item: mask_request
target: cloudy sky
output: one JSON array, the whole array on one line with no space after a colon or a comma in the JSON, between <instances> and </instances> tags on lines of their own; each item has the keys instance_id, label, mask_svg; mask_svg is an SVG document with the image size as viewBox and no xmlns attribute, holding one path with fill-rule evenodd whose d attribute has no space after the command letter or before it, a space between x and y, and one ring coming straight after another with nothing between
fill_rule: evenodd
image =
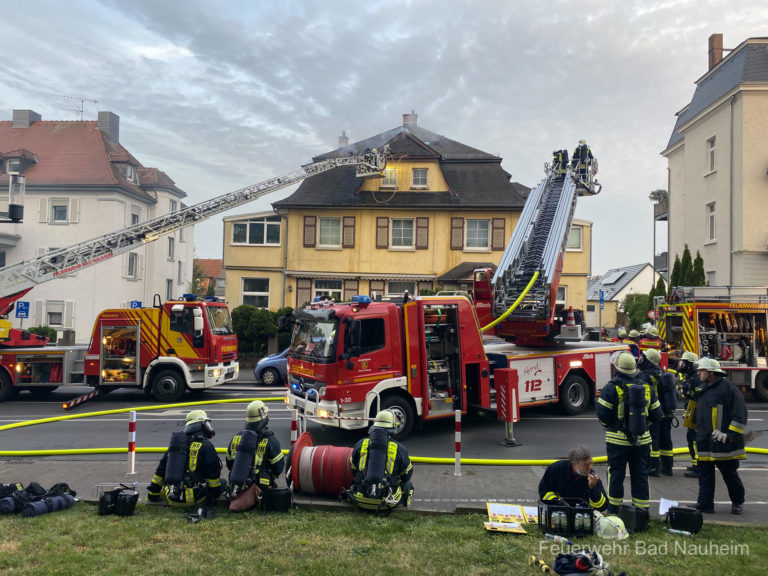
<instances>
[{"instance_id":1,"label":"cloudy sky","mask_svg":"<svg viewBox=\"0 0 768 576\"><path fill-rule=\"evenodd\" d=\"M675 113L690 101L696 80L706 72L708 35L722 32L726 49L735 47L747 37L768 36L764 2L687 0L477 1L433 0L342 1L84 0L70 2L29 0L21 8L6 1L0 33L0 117L10 121L12 109L34 109L46 120L75 120L78 101L51 94L76 95L99 101L84 103L84 119L95 120L97 110L109 110L120 116L120 141L145 165L163 169L187 194L190 205L289 171L336 147L342 130L353 142L401 125L403 113L415 110L421 127L502 157L502 166L519 182L532 187L543 177L543 165L556 147L572 150L580 138L587 139L599 160L603 194L581 200L575 216L594 221L593 272L651 261L653 249L652 190L666 187L666 161L661 155L674 125ZM220 258L222 242L221 215L196 228L196 257ZM278 192L234 213L259 211L285 194ZM657 229L657 253L666 247L666 230Z\"/></svg>"}]
</instances>

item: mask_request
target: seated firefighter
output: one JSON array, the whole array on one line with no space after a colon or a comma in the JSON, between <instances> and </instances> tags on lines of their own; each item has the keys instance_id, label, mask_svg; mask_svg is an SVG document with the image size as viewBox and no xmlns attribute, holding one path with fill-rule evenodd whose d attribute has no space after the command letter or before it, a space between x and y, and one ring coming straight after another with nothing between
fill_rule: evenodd
<instances>
[{"instance_id":1,"label":"seated firefighter","mask_svg":"<svg viewBox=\"0 0 768 576\"><path fill-rule=\"evenodd\" d=\"M413 471L411 462L405 448L390 436L394 431L394 414L389 410L382 410L377 415L369 431L369 437L361 440L356 444L350 458L351 470L355 477L352 485L347 494L348 499L361 509L377 511L394 509L402 500L405 507L409 506L413 493L413 486L410 481Z\"/></svg>"},{"instance_id":2,"label":"seated firefighter","mask_svg":"<svg viewBox=\"0 0 768 576\"><path fill-rule=\"evenodd\" d=\"M276 481L284 469L284 458L279 441L267 427L269 422L267 406L260 400L255 400L248 405L246 411L245 428L234 436L229 444L226 455L226 466L230 470L227 490L228 496L233 498L254 486L256 494L254 505L263 491L277 487Z\"/></svg>"},{"instance_id":3,"label":"seated firefighter","mask_svg":"<svg viewBox=\"0 0 768 576\"><path fill-rule=\"evenodd\" d=\"M201 506L211 517L215 501L222 489L222 481L220 475L222 465L214 446L210 440L215 434L211 421L204 410L193 410L186 415L184 431L172 433L169 448L160 461L148 490L148 500L155 501L165 498L172 506Z\"/></svg>"},{"instance_id":4,"label":"seated firefighter","mask_svg":"<svg viewBox=\"0 0 768 576\"><path fill-rule=\"evenodd\" d=\"M592 469L592 457L589 449L583 446L579 446L570 450L568 460L559 460L549 465L541 479L538 489L540 500L545 501L554 501L564 499L570 503L574 500L582 500L590 505L593 509L604 510L607 506L607 497L601 481L596 471Z\"/></svg>"}]
</instances>

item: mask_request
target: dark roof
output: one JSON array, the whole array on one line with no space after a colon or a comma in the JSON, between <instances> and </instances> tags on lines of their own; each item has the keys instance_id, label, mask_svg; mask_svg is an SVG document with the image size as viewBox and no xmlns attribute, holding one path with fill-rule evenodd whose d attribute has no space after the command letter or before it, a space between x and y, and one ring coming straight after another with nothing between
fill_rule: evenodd
<instances>
[{"instance_id":1,"label":"dark roof","mask_svg":"<svg viewBox=\"0 0 768 576\"><path fill-rule=\"evenodd\" d=\"M640 264L621 268L610 269L603 275L588 282L587 297L587 301L595 301L599 300L600 289L604 291L604 301L613 300L618 293L623 289L644 269L651 265L647 263Z\"/></svg>"},{"instance_id":2,"label":"dark roof","mask_svg":"<svg viewBox=\"0 0 768 576\"><path fill-rule=\"evenodd\" d=\"M304 180L294 194L273 204L274 209L298 207L409 207L484 209L493 208L522 209L530 188L510 180L510 175L501 168L501 158L462 144L414 125L408 124L385 132L316 157L314 161L361 153L373 148L381 149L387 144L393 156L400 159L437 160L448 185L448 190L412 191L361 191L362 181L356 177L354 166L339 167Z\"/></svg>"},{"instance_id":3,"label":"dark roof","mask_svg":"<svg viewBox=\"0 0 768 576\"><path fill-rule=\"evenodd\" d=\"M695 117L712 104L741 84L748 83L768 83L768 46L765 42L767 38L752 38L744 42L706 74L697 81L696 89L690 103L678 114L674 129L667 145L668 149L683 140L683 134L679 132L679 128Z\"/></svg>"},{"instance_id":4,"label":"dark roof","mask_svg":"<svg viewBox=\"0 0 768 576\"><path fill-rule=\"evenodd\" d=\"M443 274L437 278L437 282L456 282L463 279L472 274L475 269L482 268L490 268L494 273L496 269L496 265L489 262L463 262Z\"/></svg>"}]
</instances>

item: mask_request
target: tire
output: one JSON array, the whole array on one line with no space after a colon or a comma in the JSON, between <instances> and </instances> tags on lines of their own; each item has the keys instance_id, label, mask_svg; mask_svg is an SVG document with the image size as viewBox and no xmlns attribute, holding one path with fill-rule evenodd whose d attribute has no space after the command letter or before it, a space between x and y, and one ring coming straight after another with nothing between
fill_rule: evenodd
<instances>
[{"instance_id":1,"label":"tire","mask_svg":"<svg viewBox=\"0 0 768 576\"><path fill-rule=\"evenodd\" d=\"M580 414L587 409L590 401L590 394L589 387L585 379L580 376L572 375L567 377L561 386L560 391L560 403L563 409L567 414L574 415Z\"/></svg>"},{"instance_id":2,"label":"tire","mask_svg":"<svg viewBox=\"0 0 768 576\"><path fill-rule=\"evenodd\" d=\"M764 402L768 402L768 372L760 372L756 378L755 387L753 391L753 395L759 400Z\"/></svg>"},{"instance_id":3,"label":"tire","mask_svg":"<svg viewBox=\"0 0 768 576\"><path fill-rule=\"evenodd\" d=\"M11 399L14 395L14 389L11 383L9 376L4 372L0 370L0 402L6 401Z\"/></svg>"},{"instance_id":4,"label":"tire","mask_svg":"<svg viewBox=\"0 0 768 576\"><path fill-rule=\"evenodd\" d=\"M37 398L41 398L47 396L51 392L57 389L59 386L45 386L41 387L36 387L27 389L33 397Z\"/></svg>"},{"instance_id":5,"label":"tire","mask_svg":"<svg viewBox=\"0 0 768 576\"><path fill-rule=\"evenodd\" d=\"M267 386L276 386L280 384L281 379L279 373L275 369L271 368L267 368L262 372L261 379L262 383Z\"/></svg>"},{"instance_id":6,"label":"tire","mask_svg":"<svg viewBox=\"0 0 768 576\"><path fill-rule=\"evenodd\" d=\"M159 401L169 403L178 401L183 397L185 389L185 384L180 374L174 370L166 369L168 370L162 370L153 378L152 391L153 396Z\"/></svg>"},{"instance_id":7,"label":"tire","mask_svg":"<svg viewBox=\"0 0 768 576\"><path fill-rule=\"evenodd\" d=\"M395 431L393 436L396 440L401 441L408 437L413 429L415 414L411 403L405 398L399 395L390 395L383 400L382 405L382 410L387 409L392 411L395 417Z\"/></svg>"}]
</instances>

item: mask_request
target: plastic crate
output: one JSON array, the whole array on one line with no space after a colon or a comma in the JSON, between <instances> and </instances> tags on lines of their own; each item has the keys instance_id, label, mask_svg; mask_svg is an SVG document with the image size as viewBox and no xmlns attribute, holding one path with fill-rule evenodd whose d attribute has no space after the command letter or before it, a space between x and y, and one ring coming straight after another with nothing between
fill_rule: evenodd
<instances>
[{"instance_id":1,"label":"plastic crate","mask_svg":"<svg viewBox=\"0 0 768 576\"><path fill-rule=\"evenodd\" d=\"M595 520L594 509L582 500L555 500L553 501L539 501L538 508L538 521L541 532L568 537L580 537L594 534Z\"/></svg>"}]
</instances>

